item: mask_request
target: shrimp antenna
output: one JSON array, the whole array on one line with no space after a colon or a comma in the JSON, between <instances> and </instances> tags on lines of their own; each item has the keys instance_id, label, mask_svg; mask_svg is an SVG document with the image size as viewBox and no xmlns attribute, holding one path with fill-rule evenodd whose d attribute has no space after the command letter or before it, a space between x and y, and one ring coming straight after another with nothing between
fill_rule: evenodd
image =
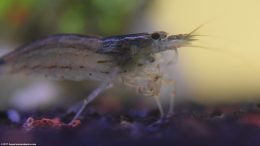
<instances>
[{"instance_id":1,"label":"shrimp antenna","mask_svg":"<svg viewBox=\"0 0 260 146\"><path fill-rule=\"evenodd\" d=\"M186 45L185 47L197 48L202 49L209 51L212 51L217 52L222 54L224 50L222 50L223 48L214 47L210 47L201 45L195 45L189 44L191 45ZM227 47L226 49L228 49Z\"/></svg>"},{"instance_id":2,"label":"shrimp antenna","mask_svg":"<svg viewBox=\"0 0 260 146\"><path fill-rule=\"evenodd\" d=\"M220 48L218 48L210 47L198 45L188 45L184 47L188 47L199 48L203 49L212 50L214 49L215 50Z\"/></svg>"},{"instance_id":3,"label":"shrimp antenna","mask_svg":"<svg viewBox=\"0 0 260 146\"><path fill-rule=\"evenodd\" d=\"M192 35L204 26L205 26L206 23L200 25L194 29L189 33L188 34L190 37ZM197 35L195 36L199 36L201 35ZM204 36L204 35L203 34L203 36Z\"/></svg>"},{"instance_id":4,"label":"shrimp antenna","mask_svg":"<svg viewBox=\"0 0 260 146\"><path fill-rule=\"evenodd\" d=\"M208 20L208 21L202 24L201 24L194 29L189 33L188 32L188 36L213 36L211 35L194 35L197 31L198 33L198 29L199 30L207 24L211 22L213 20Z\"/></svg>"}]
</instances>

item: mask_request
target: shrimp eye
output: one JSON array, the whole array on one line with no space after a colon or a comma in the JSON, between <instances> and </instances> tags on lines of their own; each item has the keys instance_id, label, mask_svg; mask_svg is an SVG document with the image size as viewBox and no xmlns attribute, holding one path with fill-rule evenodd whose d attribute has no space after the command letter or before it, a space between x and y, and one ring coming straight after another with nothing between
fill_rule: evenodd
<instances>
[{"instance_id":1,"label":"shrimp eye","mask_svg":"<svg viewBox=\"0 0 260 146\"><path fill-rule=\"evenodd\" d=\"M152 39L157 40L160 38L160 34L156 32L151 34Z\"/></svg>"}]
</instances>

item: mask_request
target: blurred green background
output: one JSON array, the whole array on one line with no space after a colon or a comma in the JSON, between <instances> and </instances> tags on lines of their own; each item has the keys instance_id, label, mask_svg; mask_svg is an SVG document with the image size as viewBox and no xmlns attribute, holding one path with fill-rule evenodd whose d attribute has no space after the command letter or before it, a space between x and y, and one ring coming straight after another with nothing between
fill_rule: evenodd
<instances>
[{"instance_id":1,"label":"blurred green background","mask_svg":"<svg viewBox=\"0 0 260 146\"><path fill-rule=\"evenodd\" d=\"M149 0L109 0L75 0L71 1L67 0L43 0L1 0L0 3L0 54L4 54L18 47L23 44L36 40L41 37L59 33L69 33L88 34L105 36L138 32L141 27L145 22L142 18L153 1ZM0 79L0 109L4 109L8 107L15 107L21 110L28 110L36 108L43 108L53 106L69 106L83 98L99 84L89 81L76 82L70 81L51 81L47 79L40 78L13 76L2 76ZM104 94L111 102L116 95L112 93ZM125 92L121 92L119 96L125 95ZM107 100L106 97L101 99Z\"/></svg>"},{"instance_id":2,"label":"blurred green background","mask_svg":"<svg viewBox=\"0 0 260 146\"><path fill-rule=\"evenodd\" d=\"M153 1L141 0L135 0L131 1L123 0L113 0L109 1L103 0L78 0L70 1L58 0L54 1L48 0L44 1L36 0L0 0L0 13L1 33L1 37L15 38L24 41L30 41L39 37L55 33L73 33L106 35L117 34L128 31L134 21L139 14L144 12L147 7Z\"/></svg>"}]
</instances>

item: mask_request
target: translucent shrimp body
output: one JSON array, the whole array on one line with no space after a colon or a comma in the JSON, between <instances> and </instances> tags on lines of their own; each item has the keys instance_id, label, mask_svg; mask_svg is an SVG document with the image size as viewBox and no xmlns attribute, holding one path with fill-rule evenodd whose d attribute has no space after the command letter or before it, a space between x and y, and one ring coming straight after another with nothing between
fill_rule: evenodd
<instances>
[{"instance_id":1,"label":"translucent shrimp body","mask_svg":"<svg viewBox=\"0 0 260 146\"><path fill-rule=\"evenodd\" d=\"M1 74L7 73L12 74L21 73L33 75L42 75L53 79L64 80L94 80L106 82L85 99L84 107L100 93L110 84L117 80L128 86L136 88L139 93L148 96L152 96L156 99L161 115L164 115L161 104L158 99L162 82L163 74L160 69L163 59L158 59L157 55L165 51L170 50L176 51L177 48L183 47L188 45L195 40L193 34L196 30L196 29L190 33L186 34L170 35L169 37L166 32L161 31L150 33L142 33L122 35L107 37L100 37L70 34L63 34L50 36L33 42L23 46L15 50L0 58L0 68ZM78 118L78 117L84 108L81 110L74 119Z\"/></svg>"}]
</instances>

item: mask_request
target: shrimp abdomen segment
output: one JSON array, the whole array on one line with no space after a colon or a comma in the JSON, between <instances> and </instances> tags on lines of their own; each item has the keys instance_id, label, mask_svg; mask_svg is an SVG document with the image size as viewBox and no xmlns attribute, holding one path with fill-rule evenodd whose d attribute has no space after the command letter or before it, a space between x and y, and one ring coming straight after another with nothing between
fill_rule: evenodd
<instances>
[{"instance_id":1,"label":"shrimp abdomen segment","mask_svg":"<svg viewBox=\"0 0 260 146\"><path fill-rule=\"evenodd\" d=\"M15 51L8 54L2 58L9 67L9 73L15 73L38 74L50 77L56 79L60 79L81 80L86 79L103 80L110 70L113 65L113 61L109 62L111 59L109 55L103 54L99 54L95 53L101 45L101 42L99 38L93 37L73 35L55 35L32 43L20 48ZM103 60L107 60L106 64L100 62L105 61Z\"/></svg>"}]
</instances>

